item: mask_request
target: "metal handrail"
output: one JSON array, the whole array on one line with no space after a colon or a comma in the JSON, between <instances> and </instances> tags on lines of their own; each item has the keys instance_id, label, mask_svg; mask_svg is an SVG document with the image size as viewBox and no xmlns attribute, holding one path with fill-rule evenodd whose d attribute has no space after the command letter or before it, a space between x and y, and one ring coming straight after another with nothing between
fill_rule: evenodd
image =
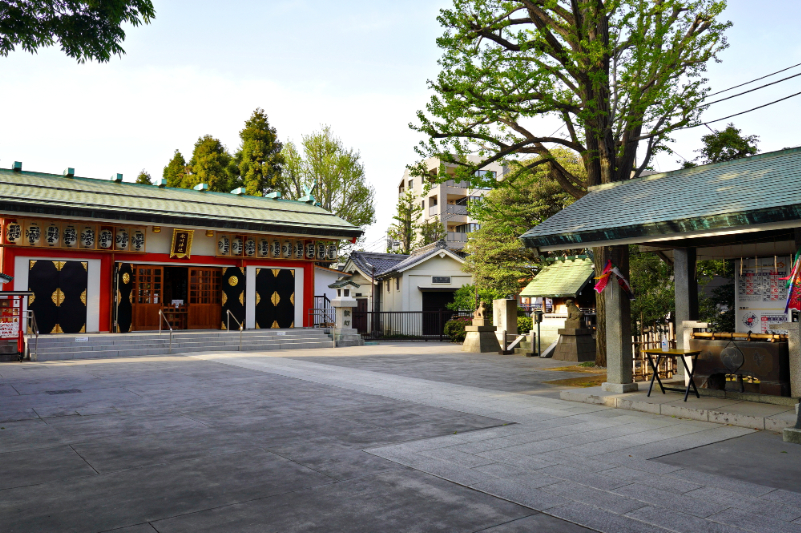
<instances>
[{"instance_id":1,"label":"metal handrail","mask_svg":"<svg viewBox=\"0 0 801 533\"><path fill-rule=\"evenodd\" d=\"M28 336L28 345L29 349L28 358L29 360L33 361L38 359L38 344L39 332L38 323L36 319L35 314L33 310L28 309L26 312L27 317L26 330L30 329L30 333L26 333ZM34 333L36 340L34 348L33 356L31 355L30 350L30 338Z\"/></svg>"},{"instance_id":2,"label":"metal handrail","mask_svg":"<svg viewBox=\"0 0 801 533\"><path fill-rule=\"evenodd\" d=\"M163 309L159 309L159 314L160 318L159 323L159 336L162 331L162 319L167 325L169 329L170 334L169 335L169 352L171 355L172 343L173 333L173 329L169 321L163 313Z\"/></svg>"},{"instance_id":3,"label":"metal handrail","mask_svg":"<svg viewBox=\"0 0 801 533\"><path fill-rule=\"evenodd\" d=\"M237 324L238 324L239 328L240 335L239 342L239 351L242 351L242 339L243 325L239 322L230 309L227 309L227 322L226 327L230 333L231 329L230 328L230 320L232 317Z\"/></svg>"}]
</instances>

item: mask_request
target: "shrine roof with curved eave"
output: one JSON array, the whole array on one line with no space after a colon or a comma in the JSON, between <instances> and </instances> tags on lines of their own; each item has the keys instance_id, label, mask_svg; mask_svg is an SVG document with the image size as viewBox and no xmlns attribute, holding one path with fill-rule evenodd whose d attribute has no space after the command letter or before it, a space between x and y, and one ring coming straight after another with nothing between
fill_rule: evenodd
<instances>
[{"instance_id":1,"label":"shrine roof with curved eave","mask_svg":"<svg viewBox=\"0 0 801 533\"><path fill-rule=\"evenodd\" d=\"M0 169L0 213L24 216L53 216L171 226L197 226L227 230L284 233L353 239L361 236L362 230L321 207L305 202L223 193L103 180L7 169Z\"/></svg>"},{"instance_id":2,"label":"shrine roof with curved eave","mask_svg":"<svg viewBox=\"0 0 801 533\"><path fill-rule=\"evenodd\" d=\"M792 148L731 161L700 166L592 187L586 195L520 237L527 247L554 250L570 249L618 244L632 244L683 238L693 235L715 235L745 230L752 231L760 227L801 227L801 148Z\"/></svg>"}]
</instances>

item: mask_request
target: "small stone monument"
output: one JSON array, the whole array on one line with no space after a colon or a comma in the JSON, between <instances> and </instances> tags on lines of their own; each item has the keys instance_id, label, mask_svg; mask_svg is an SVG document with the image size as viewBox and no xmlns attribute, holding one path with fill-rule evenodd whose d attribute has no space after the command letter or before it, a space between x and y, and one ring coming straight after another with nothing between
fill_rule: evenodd
<instances>
[{"instance_id":1,"label":"small stone monument","mask_svg":"<svg viewBox=\"0 0 801 533\"><path fill-rule=\"evenodd\" d=\"M572 299L567 299L566 304L568 315L563 328L558 329L559 338L557 345L554 351L553 359L574 362L580 362L595 361L596 349L595 340L592 336L592 330L588 328L584 328L582 323L584 315L576 305Z\"/></svg>"},{"instance_id":2,"label":"small stone monument","mask_svg":"<svg viewBox=\"0 0 801 533\"><path fill-rule=\"evenodd\" d=\"M353 311L357 306L357 301L350 296L350 289L348 285L358 288L359 285L349 280L335 282L328 287L337 289L337 297L331 300L331 304L335 311L335 327L332 333L335 342L335 346L339 347L344 346L362 346L364 342L360 334L353 326Z\"/></svg>"},{"instance_id":3,"label":"small stone monument","mask_svg":"<svg viewBox=\"0 0 801 533\"><path fill-rule=\"evenodd\" d=\"M462 351L475 353L496 352L500 352L500 347L495 332L497 328L491 325L485 325L485 320L486 304L481 301L473 316L472 326L465 326L466 336L463 345Z\"/></svg>"},{"instance_id":4,"label":"small stone monument","mask_svg":"<svg viewBox=\"0 0 801 533\"><path fill-rule=\"evenodd\" d=\"M506 340L502 336L504 333L508 335L517 335L517 320L518 304L515 299L508 298L506 299L497 299L493 301L493 325L497 327L496 336L503 349L506 345Z\"/></svg>"}]
</instances>

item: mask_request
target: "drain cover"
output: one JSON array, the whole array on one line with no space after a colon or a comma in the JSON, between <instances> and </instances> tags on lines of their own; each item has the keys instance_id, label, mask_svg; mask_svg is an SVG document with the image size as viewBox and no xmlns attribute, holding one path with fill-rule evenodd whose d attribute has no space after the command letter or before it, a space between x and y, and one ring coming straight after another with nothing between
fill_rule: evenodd
<instances>
[{"instance_id":1,"label":"drain cover","mask_svg":"<svg viewBox=\"0 0 801 533\"><path fill-rule=\"evenodd\" d=\"M46 391L47 394L55 395L60 394L66 394L81 393L82 391L78 389L68 389L64 390L60 390Z\"/></svg>"}]
</instances>

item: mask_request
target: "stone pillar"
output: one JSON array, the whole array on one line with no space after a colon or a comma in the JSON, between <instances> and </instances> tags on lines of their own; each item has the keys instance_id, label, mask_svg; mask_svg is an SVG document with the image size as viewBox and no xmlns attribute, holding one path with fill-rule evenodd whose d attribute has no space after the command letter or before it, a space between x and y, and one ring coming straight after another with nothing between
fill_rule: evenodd
<instances>
[{"instance_id":1,"label":"stone pillar","mask_svg":"<svg viewBox=\"0 0 801 533\"><path fill-rule=\"evenodd\" d=\"M769 326L771 330L787 331L788 335L788 348L790 379L790 397L797 398L801 397L801 322L787 322Z\"/></svg>"},{"instance_id":2,"label":"stone pillar","mask_svg":"<svg viewBox=\"0 0 801 533\"><path fill-rule=\"evenodd\" d=\"M611 392L629 392L637 390L638 386L633 380L632 366L633 362L632 349L630 300L618 284L617 280L613 275L603 292L605 304L606 320L607 374L607 382L602 384L603 390ZM610 249L611 262L617 266L623 275L629 277L629 255L627 246L615 246Z\"/></svg>"},{"instance_id":3,"label":"stone pillar","mask_svg":"<svg viewBox=\"0 0 801 533\"><path fill-rule=\"evenodd\" d=\"M501 338L504 331L508 334L517 334L517 313L518 305L516 300L512 299L498 299L493 301L493 324L496 328L496 334L501 348L506 346L506 340Z\"/></svg>"},{"instance_id":4,"label":"stone pillar","mask_svg":"<svg viewBox=\"0 0 801 533\"><path fill-rule=\"evenodd\" d=\"M694 321L698 319L698 287L696 275L696 260L697 254L695 248L673 249L674 261L675 301L676 313L675 320L677 349L687 349L681 330L684 321Z\"/></svg>"}]
</instances>

